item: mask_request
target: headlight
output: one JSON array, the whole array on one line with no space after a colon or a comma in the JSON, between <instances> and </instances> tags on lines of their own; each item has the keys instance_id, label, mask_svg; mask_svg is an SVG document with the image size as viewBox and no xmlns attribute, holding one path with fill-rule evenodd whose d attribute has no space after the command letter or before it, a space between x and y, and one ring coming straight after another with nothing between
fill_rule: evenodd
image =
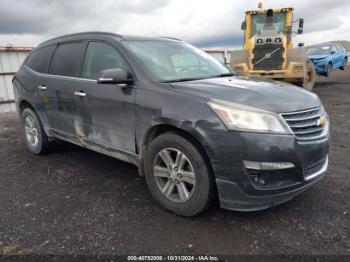
<instances>
[{"instance_id":1,"label":"headlight","mask_svg":"<svg viewBox=\"0 0 350 262\"><path fill-rule=\"evenodd\" d=\"M232 130L249 131L254 132L277 133L290 133L288 129L284 123L277 114L267 111L256 109L251 107L215 99L208 102L209 107L214 111L223 122L228 129Z\"/></svg>"}]
</instances>

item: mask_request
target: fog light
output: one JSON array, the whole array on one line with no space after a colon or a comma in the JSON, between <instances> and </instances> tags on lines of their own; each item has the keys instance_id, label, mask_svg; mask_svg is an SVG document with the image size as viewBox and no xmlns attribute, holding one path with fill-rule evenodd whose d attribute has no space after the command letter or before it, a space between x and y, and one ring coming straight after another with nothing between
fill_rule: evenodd
<instances>
[{"instance_id":1,"label":"fog light","mask_svg":"<svg viewBox=\"0 0 350 262\"><path fill-rule=\"evenodd\" d=\"M258 162L248 161L244 161L244 164L247 169L260 170L272 170L285 169L294 168L295 167L293 163L287 162Z\"/></svg>"}]
</instances>

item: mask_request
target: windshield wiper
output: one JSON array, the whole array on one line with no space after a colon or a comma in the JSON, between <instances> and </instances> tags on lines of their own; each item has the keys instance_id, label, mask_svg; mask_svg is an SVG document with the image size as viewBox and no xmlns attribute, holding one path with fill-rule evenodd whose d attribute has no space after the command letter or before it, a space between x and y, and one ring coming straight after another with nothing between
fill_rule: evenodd
<instances>
[{"instance_id":1,"label":"windshield wiper","mask_svg":"<svg viewBox=\"0 0 350 262\"><path fill-rule=\"evenodd\" d=\"M161 81L159 82L166 83L179 82L192 81L206 79L209 77L198 77L196 78L183 78L177 79L167 80Z\"/></svg>"},{"instance_id":2,"label":"windshield wiper","mask_svg":"<svg viewBox=\"0 0 350 262\"><path fill-rule=\"evenodd\" d=\"M193 78L184 78L169 80L159 81L163 83L180 82L191 81L207 79L222 77L226 77L238 75L239 74L229 73L224 73L222 74L210 76L201 77Z\"/></svg>"},{"instance_id":3,"label":"windshield wiper","mask_svg":"<svg viewBox=\"0 0 350 262\"><path fill-rule=\"evenodd\" d=\"M212 78L221 77L226 77L238 75L239 74L231 73L225 73L221 74L212 76Z\"/></svg>"}]
</instances>

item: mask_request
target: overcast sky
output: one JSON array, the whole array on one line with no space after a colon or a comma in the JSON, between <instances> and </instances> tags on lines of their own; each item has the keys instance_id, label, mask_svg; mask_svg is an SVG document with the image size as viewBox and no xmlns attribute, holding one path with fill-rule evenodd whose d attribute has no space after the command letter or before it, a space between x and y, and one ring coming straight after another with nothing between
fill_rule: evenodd
<instances>
[{"instance_id":1,"label":"overcast sky","mask_svg":"<svg viewBox=\"0 0 350 262\"><path fill-rule=\"evenodd\" d=\"M200 47L236 47L241 46L243 38L240 26L246 10L256 9L258 1L248 0L115 0L83 0L79 1L57 0L0 0L0 45L6 45L10 43L17 46L34 46L49 38L69 33L85 31L106 31L132 35L161 36L168 36L180 38ZM296 37L294 42L302 42L309 44L332 40L350 40L350 1L342 0L287 0L273 1L264 1L264 7L268 8L281 7L292 7L296 8L294 18L304 17L305 21L305 33Z\"/></svg>"}]
</instances>

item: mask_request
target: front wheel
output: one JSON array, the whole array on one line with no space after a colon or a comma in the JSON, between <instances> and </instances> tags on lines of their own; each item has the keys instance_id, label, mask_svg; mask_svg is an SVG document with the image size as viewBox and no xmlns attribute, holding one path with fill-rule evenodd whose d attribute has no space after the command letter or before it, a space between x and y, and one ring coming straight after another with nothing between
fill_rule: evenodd
<instances>
[{"instance_id":1,"label":"front wheel","mask_svg":"<svg viewBox=\"0 0 350 262\"><path fill-rule=\"evenodd\" d=\"M303 82L303 88L308 89L306 90L312 91L313 88L315 83L316 74L314 64L311 62L307 62L306 70L307 69L306 75Z\"/></svg>"},{"instance_id":2,"label":"front wheel","mask_svg":"<svg viewBox=\"0 0 350 262\"><path fill-rule=\"evenodd\" d=\"M208 166L202 155L190 141L179 134L175 133L168 133L161 135L151 142L146 153L145 170L147 184L153 196L162 207L178 215L185 216L193 216L203 211L210 203L213 198L213 180L212 175Z\"/></svg>"},{"instance_id":3,"label":"front wheel","mask_svg":"<svg viewBox=\"0 0 350 262\"><path fill-rule=\"evenodd\" d=\"M314 87L316 75L315 68L314 64L310 61L309 61L307 62L306 63L306 72L304 78L300 79L300 81L294 83L294 84L303 88L309 91L312 91L313 87Z\"/></svg>"}]
</instances>

